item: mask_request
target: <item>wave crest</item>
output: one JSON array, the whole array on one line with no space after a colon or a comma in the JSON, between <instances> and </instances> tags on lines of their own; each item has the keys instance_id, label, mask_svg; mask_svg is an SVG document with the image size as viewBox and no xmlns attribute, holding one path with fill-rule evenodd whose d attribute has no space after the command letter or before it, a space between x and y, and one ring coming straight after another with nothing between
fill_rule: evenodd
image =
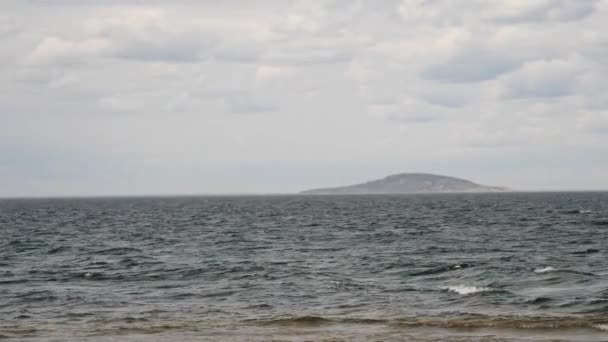
<instances>
[{"instance_id":1,"label":"wave crest","mask_svg":"<svg viewBox=\"0 0 608 342\"><path fill-rule=\"evenodd\" d=\"M456 286L447 286L441 287L442 290L452 292L463 295L467 295L476 293L485 292L490 292L495 290L493 288L487 287L468 286L464 285L458 285Z\"/></svg>"},{"instance_id":2,"label":"wave crest","mask_svg":"<svg viewBox=\"0 0 608 342\"><path fill-rule=\"evenodd\" d=\"M534 272L537 273L544 273L556 271L557 269L553 268L555 267L548 266L547 267L535 269Z\"/></svg>"}]
</instances>

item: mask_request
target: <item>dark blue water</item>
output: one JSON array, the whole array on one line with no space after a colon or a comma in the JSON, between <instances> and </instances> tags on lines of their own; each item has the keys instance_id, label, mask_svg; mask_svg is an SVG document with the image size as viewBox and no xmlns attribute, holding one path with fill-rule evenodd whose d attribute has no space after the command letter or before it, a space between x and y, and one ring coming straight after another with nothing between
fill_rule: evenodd
<instances>
[{"instance_id":1,"label":"dark blue water","mask_svg":"<svg viewBox=\"0 0 608 342\"><path fill-rule=\"evenodd\" d=\"M0 200L0 340L48 341L215 340L403 340L565 340L608 341L608 193L512 193L492 194L373 196L280 196L163 198Z\"/></svg>"}]
</instances>

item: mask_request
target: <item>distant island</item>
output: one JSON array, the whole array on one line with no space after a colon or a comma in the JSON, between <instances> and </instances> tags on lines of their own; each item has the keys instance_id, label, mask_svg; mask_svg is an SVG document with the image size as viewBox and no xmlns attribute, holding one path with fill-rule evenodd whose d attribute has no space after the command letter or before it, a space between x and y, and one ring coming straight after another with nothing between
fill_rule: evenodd
<instances>
[{"instance_id":1,"label":"distant island","mask_svg":"<svg viewBox=\"0 0 608 342\"><path fill-rule=\"evenodd\" d=\"M397 194L420 193L447 193L470 192L499 192L508 191L508 188L481 185L468 180L453 177L422 173L403 173L388 176L384 178L360 184L339 187L312 189L301 192L301 194Z\"/></svg>"}]
</instances>

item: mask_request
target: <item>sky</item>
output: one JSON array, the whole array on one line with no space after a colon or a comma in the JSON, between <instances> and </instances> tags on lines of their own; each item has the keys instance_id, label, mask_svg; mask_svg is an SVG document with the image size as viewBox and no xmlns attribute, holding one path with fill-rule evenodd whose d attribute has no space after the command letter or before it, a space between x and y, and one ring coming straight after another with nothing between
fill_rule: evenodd
<instances>
[{"instance_id":1,"label":"sky","mask_svg":"<svg viewBox=\"0 0 608 342\"><path fill-rule=\"evenodd\" d=\"M505 186L518 190L557 190L608 189L608 0L385 0L227 1L2 0L0 4L0 197L244 193L281 193L361 182L400 172L428 172L465 178L484 184Z\"/></svg>"}]
</instances>

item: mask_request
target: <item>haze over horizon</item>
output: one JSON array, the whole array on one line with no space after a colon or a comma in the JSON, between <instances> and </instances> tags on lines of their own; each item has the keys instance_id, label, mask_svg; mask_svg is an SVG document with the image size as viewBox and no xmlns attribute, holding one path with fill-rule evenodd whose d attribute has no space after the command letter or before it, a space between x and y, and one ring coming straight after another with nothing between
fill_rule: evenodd
<instances>
[{"instance_id":1,"label":"haze over horizon","mask_svg":"<svg viewBox=\"0 0 608 342\"><path fill-rule=\"evenodd\" d=\"M6 0L0 7L0 197L240 193L290 193L313 188L354 184L404 172L423 172L457 177L483 184L521 190L607 190L608 182L608 0L454 1L391 0L371 1L171 1L143 1Z\"/></svg>"}]
</instances>

